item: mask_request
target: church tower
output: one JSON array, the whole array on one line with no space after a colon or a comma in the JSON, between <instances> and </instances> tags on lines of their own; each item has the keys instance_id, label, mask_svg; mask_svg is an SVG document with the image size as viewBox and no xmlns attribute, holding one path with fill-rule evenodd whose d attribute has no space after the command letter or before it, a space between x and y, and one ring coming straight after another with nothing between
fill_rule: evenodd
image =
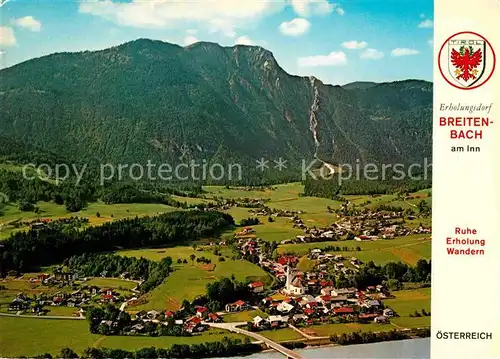
<instances>
[{"instance_id":1,"label":"church tower","mask_svg":"<svg viewBox=\"0 0 500 359\"><path fill-rule=\"evenodd\" d=\"M289 293L290 293L291 288L292 276L290 272L290 266L288 262L286 272L286 292Z\"/></svg>"}]
</instances>

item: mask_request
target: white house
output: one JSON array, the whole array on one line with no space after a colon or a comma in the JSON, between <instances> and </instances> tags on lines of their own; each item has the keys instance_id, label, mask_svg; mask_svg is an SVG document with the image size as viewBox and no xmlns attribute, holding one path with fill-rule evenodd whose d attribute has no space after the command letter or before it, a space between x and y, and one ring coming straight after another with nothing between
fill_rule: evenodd
<instances>
[{"instance_id":1,"label":"white house","mask_svg":"<svg viewBox=\"0 0 500 359\"><path fill-rule=\"evenodd\" d=\"M394 311L391 309L389 308L385 308L383 312L383 316L387 317L391 317L394 316Z\"/></svg>"},{"instance_id":2,"label":"white house","mask_svg":"<svg viewBox=\"0 0 500 359\"><path fill-rule=\"evenodd\" d=\"M294 306L284 301L277 306L277 310L282 313L289 313L294 307Z\"/></svg>"},{"instance_id":3,"label":"white house","mask_svg":"<svg viewBox=\"0 0 500 359\"><path fill-rule=\"evenodd\" d=\"M266 320L259 316L257 316L253 318L253 322L254 326L259 327L260 327L262 323L266 321Z\"/></svg>"},{"instance_id":4,"label":"white house","mask_svg":"<svg viewBox=\"0 0 500 359\"><path fill-rule=\"evenodd\" d=\"M259 293L263 291L264 291L264 283L261 281L255 281L257 282L253 282L248 285L251 290L255 293Z\"/></svg>"}]
</instances>

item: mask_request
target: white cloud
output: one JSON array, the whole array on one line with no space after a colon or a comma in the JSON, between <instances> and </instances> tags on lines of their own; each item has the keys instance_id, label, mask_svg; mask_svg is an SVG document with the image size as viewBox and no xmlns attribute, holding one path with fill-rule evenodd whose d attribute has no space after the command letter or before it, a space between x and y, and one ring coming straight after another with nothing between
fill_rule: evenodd
<instances>
[{"instance_id":1,"label":"white cloud","mask_svg":"<svg viewBox=\"0 0 500 359\"><path fill-rule=\"evenodd\" d=\"M1 26L0 27L0 45L3 46L12 46L16 45L16 40L13 29L11 27Z\"/></svg>"},{"instance_id":2,"label":"white cloud","mask_svg":"<svg viewBox=\"0 0 500 359\"><path fill-rule=\"evenodd\" d=\"M336 6L335 8L335 12L336 11L338 15L342 16L346 13L345 12L340 6Z\"/></svg>"},{"instance_id":3,"label":"white cloud","mask_svg":"<svg viewBox=\"0 0 500 359\"><path fill-rule=\"evenodd\" d=\"M35 19L33 16L26 16L24 17L12 20L13 25L37 32L41 30L41 25L42 25L40 21Z\"/></svg>"},{"instance_id":4,"label":"white cloud","mask_svg":"<svg viewBox=\"0 0 500 359\"><path fill-rule=\"evenodd\" d=\"M199 39L192 35L189 35L185 37L183 41L184 45L187 46L191 45L199 41Z\"/></svg>"},{"instance_id":5,"label":"white cloud","mask_svg":"<svg viewBox=\"0 0 500 359\"><path fill-rule=\"evenodd\" d=\"M254 22L259 18L281 10L285 7L286 0L237 0L211 0L197 1L196 5L188 1L169 0L155 1L133 0L129 3L118 0L89 0L79 4L79 12L87 14L91 14L125 26L130 26L140 28L162 28L188 22L195 22L206 25L212 30L221 31L233 36L233 27L242 26L246 23Z\"/></svg>"},{"instance_id":6,"label":"white cloud","mask_svg":"<svg viewBox=\"0 0 500 359\"><path fill-rule=\"evenodd\" d=\"M344 11L340 7L338 4L331 3L327 0L291 0L291 4L295 12L299 15L304 17L316 15L322 15L332 13L336 8L339 15L343 15Z\"/></svg>"},{"instance_id":7,"label":"white cloud","mask_svg":"<svg viewBox=\"0 0 500 359\"><path fill-rule=\"evenodd\" d=\"M391 55L394 56L404 56L415 55L419 54L419 51L414 49L406 48L396 48L391 51Z\"/></svg>"},{"instance_id":8,"label":"white cloud","mask_svg":"<svg viewBox=\"0 0 500 359\"><path fill-rule=\"evenodd\" d=\"M329 66L338 66L347 64L347 57L344 52L340 51L341 52L332 52L327 55L322 55L303 57L298 58L298 65L302 67L306 67Z\"/></svg>"},{"instance_id":9,"label":"white cloud","mask_svg":"<svg viewBox=\"0 0 500 359\"><path fill-rule=\"evenodd\" d=\"M250 46L254 44L254 43L248 36L244 35L245 36L241 36L236 39L235 42L236 45L246 45Z\"/></svg>"},{"instance_id":10,"label":"white cloud","mask_svg":"<svg viewBox=\"0 0 500 359\"><path fill-rule=\"evenodd\" d=\"M188 29L186 32L190 35L196 35L198 31L197 29Z\"/></svg>"},{"instance_id":11,"label":"white cloud","mask_svg":"<svg viewBox=\"0 0 500 359\"><path fill-rule=\"evenodd\" d=\"M383 58L384 56L383 52L377 50L372 48L368 48L361 53L360 58L363 59L368 59L377 60Z\"/></svg>"},{"instance_id":12,"label":"white cloud","mask_svg":"<svg viewBox=\"0 0 500 359\"><path fill-rule=\"evenodd\" d=\"M282 34L288 36L297 36L302 34L308 31L311 25L311 23L307 20L303 18L296 18L290 21L281 23L279 29Z\"/></svg>"},{"instance_id":13,"label":"white cloud","mask_svg":"<svg viewBox=\"0 0 500 359\"><path fill-rule=\"evenodd\" d=\"M342 43L342 45L344 48L351 49L362 49L366 47L368 45L367 42L363 41L357 41L353 40L351 41L347 41Z\"/></svg>"},{"instance_id":14,"label":"white cloud","mask_svg":"<svg viewBox=\"0 0 500 359\"><path fill-rule=\"evenodd\" d=\"M221 33L225 36L232 38L236 37L236 32L232 23L232 22L226 19L211 19L213 20L209 20L209 32L212 33Z\"/></svg>"},{"instance_id":15,"label":"white cloud","mask_svg":"<svg viewBox=\"0 0 500 359\"><path fill-rule=\"evenodd\" d=\"M429 45L430 46L432 47L434 43L433 39L429 39L427 42Z\"/></svg>"},{"instance_id":16,"label":"white cloud","mask_svg":"<svg viewBox=\"0 0 500 359\"><path fill-rule=\"evenodd\" d=\"M420 22L417 27L420 28L432 28L433 26L433 20L427 19L425 19Z\"/></svg>"}]
</instances>

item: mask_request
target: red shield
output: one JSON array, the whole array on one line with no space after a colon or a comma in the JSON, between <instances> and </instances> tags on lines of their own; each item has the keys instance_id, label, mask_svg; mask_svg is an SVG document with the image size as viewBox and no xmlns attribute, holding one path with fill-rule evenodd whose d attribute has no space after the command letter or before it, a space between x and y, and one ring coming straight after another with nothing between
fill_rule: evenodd
<instances>
[{"instance_id":1,"label":"red shield","mask_svg":"<svg viewBox=\"0 0 500 359\"><path fill-rule=\"evenodd\" d=\"M470 87L477 83L485 73L485 64L486 60L485 56L486 48L486 44L484 40L448 40L448 53L449 57L448 70L453 80L463 87Z\"/></svg>"}]
</instances>

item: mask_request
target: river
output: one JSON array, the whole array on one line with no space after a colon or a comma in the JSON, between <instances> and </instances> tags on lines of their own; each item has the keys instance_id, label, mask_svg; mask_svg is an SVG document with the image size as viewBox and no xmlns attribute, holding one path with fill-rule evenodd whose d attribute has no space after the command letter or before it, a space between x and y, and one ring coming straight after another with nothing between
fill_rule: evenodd
<instances>
[{"instance_id":1,"label":"river","mask_svg":"<svg viewBox=\"0 0 500 359\"><path fill-rule=\"evenodd\" d=\"M315 359L408 359L430 359L430 338L423 339L414 339L358 345L352 345L340 347L327 347L304 349L295 350L306 358ZM283 359L284 356L276 352L265 352L243 357L233 357L233 359Z\"/></svg>"}]
</instances>

